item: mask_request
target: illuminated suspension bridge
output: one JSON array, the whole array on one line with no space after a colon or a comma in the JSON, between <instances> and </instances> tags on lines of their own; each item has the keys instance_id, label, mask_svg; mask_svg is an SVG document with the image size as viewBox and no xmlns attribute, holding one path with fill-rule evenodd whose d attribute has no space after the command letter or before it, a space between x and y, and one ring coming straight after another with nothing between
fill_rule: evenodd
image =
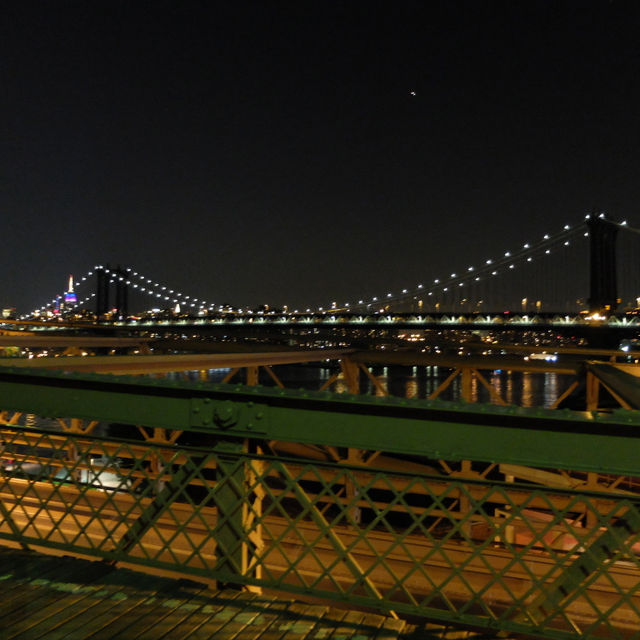
<instances>
[{"instance_id":1,"label":"illuminated suspension bridge","mask_svg":"<svg viewBox=\"0 0 640 640\"><path fill-rule=\"evenodd\" d=\"M576 225L566 225L557 233L544 235L536 242L528 242L477 264L457 269L396 292L388 292L344 302L332 302L322 306L297 309L288 308L290 313L327 313L354 312L368 315L389 312L430 313L501 313L505 311L524 313L575 313L586 311L622 312L640 307L640 285L636 276L640 271L640 244L637 237L640 232L623 221L617 222L600 213L589 214ZM77 279L78 300L66 308L70 311L93 308L99 317L114 309L121 318L127 315L130 294L146 300L150 308L166 309L178 305L184 315L227 313L252 314L251 310L219 304L204 298L185 293L131 268L97 265ZM56 296L33 313L37 315L55 309L63 294Z\"/></svg>"}]
</instances>

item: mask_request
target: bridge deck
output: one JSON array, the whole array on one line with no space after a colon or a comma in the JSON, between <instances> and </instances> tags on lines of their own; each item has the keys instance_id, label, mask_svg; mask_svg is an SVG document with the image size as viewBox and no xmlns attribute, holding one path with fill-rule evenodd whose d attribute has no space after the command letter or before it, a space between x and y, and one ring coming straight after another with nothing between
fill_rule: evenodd
<instances>
[{"instance_id":1,"label":"bridge deck","mask_svg":"<svg viewBox=\"0 0 640 640\"><path fill-rule=\"evenodd\" d=\"M0 637L4 640L90 640L121 638L143 640L395 640L455 640L480 638L490 640L495 636L426 622L418 627L390 617L232 590L215 590L207 585L184 579L165 578L111 566L106 563L0 547Z\"/></svg>"},{"instance_id":2,"label":"bridge deck","mask_svg":"<svg viewBox=\"0 0 640 640\"><path fill-rule=\"evenodd\" d=\"M41 555L33 552L0 548L0 580L3 596L0 600L0 636L5 640L47 638L87 639L110 638L196 639L279 640L326 640L339 637L343 640L394 640L410 628L402 621L373 614L331 608L235 591L215 591L205 585L186 580L163 578L75 558Z\"/></svg>"}]
</instances>

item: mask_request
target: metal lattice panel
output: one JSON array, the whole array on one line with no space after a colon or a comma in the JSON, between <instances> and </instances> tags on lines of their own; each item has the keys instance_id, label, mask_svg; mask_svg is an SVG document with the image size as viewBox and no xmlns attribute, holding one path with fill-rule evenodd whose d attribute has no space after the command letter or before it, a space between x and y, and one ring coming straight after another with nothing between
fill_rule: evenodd
<instances>
[{"instance_id":1,"label":"metal lattice panel","mask_svg":"<svg viewBox=\"0 0 640 640\"><path fill-rule=\"evenodd\" d=\"M248 453L242 442L220 438L202 447L173 446L43 431L14 426L3 429L0 538L30 547L54 549L214 578L223 583L269 588L436 619L552 638L640 638L640 500L632 494L554 489L531 485L387 471L368 467Z\"/></svg>"}]
</instances>

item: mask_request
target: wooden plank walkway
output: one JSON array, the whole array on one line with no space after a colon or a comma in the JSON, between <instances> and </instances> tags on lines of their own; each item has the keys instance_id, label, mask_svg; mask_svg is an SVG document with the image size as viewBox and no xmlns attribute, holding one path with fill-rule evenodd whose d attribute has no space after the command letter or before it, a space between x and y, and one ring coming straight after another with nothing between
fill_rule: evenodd
<instances>
[{"instance_id":1,"label":"wooden plank walkway","mask_svg":"<svg viewBox=\"0 0 640 640\"><path fill-rule=\"evenodd\" d=\"M48 555L0 546L0 640L7 640L264 640L474 640L509 639L485 632L465 630L453 626L426 622L417 627L389 617L231 590L217 591L206 585L185 579L164 578L126 569L115 568L103 562Z\"/></svg>"},{"instance_id":2,"label":"wooden plank walkway","mask_svg":"<svg viewBox=\"0 0 640 640\"><path fill-rule=\"evenodd\" d=\"M33 552L0 547L0 639L5 640L92 640L117 638L143 640L326 640L397 640L408 628L403 621L371 614L297 602L235 591L217 591L205 585L187 580L163 578L75 558L42 555Z\"/></svg>"}]
</instances>

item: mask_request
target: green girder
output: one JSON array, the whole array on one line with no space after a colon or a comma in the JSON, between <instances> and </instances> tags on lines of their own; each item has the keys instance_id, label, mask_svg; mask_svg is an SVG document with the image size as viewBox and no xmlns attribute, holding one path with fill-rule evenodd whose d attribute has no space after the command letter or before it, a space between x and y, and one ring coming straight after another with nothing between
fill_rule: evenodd
<instances>
[{"instance_id":1,"label":"green girder","mask_svg":"<svg viewBox=\"0 0 640 640\"><path fill-rule=\"evenodd\" d=\"M72 417L145 426L202 432L234 438L255 438L421 455L436 459L485 461L633 475L640 475L640 416L637 412L620 410L607 414L430 401L286 390L238 385L176 382L138 377L37 371L27 372L23 369L0 368L0 409L26 411L48 417Z\"/></svg>"}]
</instances>

